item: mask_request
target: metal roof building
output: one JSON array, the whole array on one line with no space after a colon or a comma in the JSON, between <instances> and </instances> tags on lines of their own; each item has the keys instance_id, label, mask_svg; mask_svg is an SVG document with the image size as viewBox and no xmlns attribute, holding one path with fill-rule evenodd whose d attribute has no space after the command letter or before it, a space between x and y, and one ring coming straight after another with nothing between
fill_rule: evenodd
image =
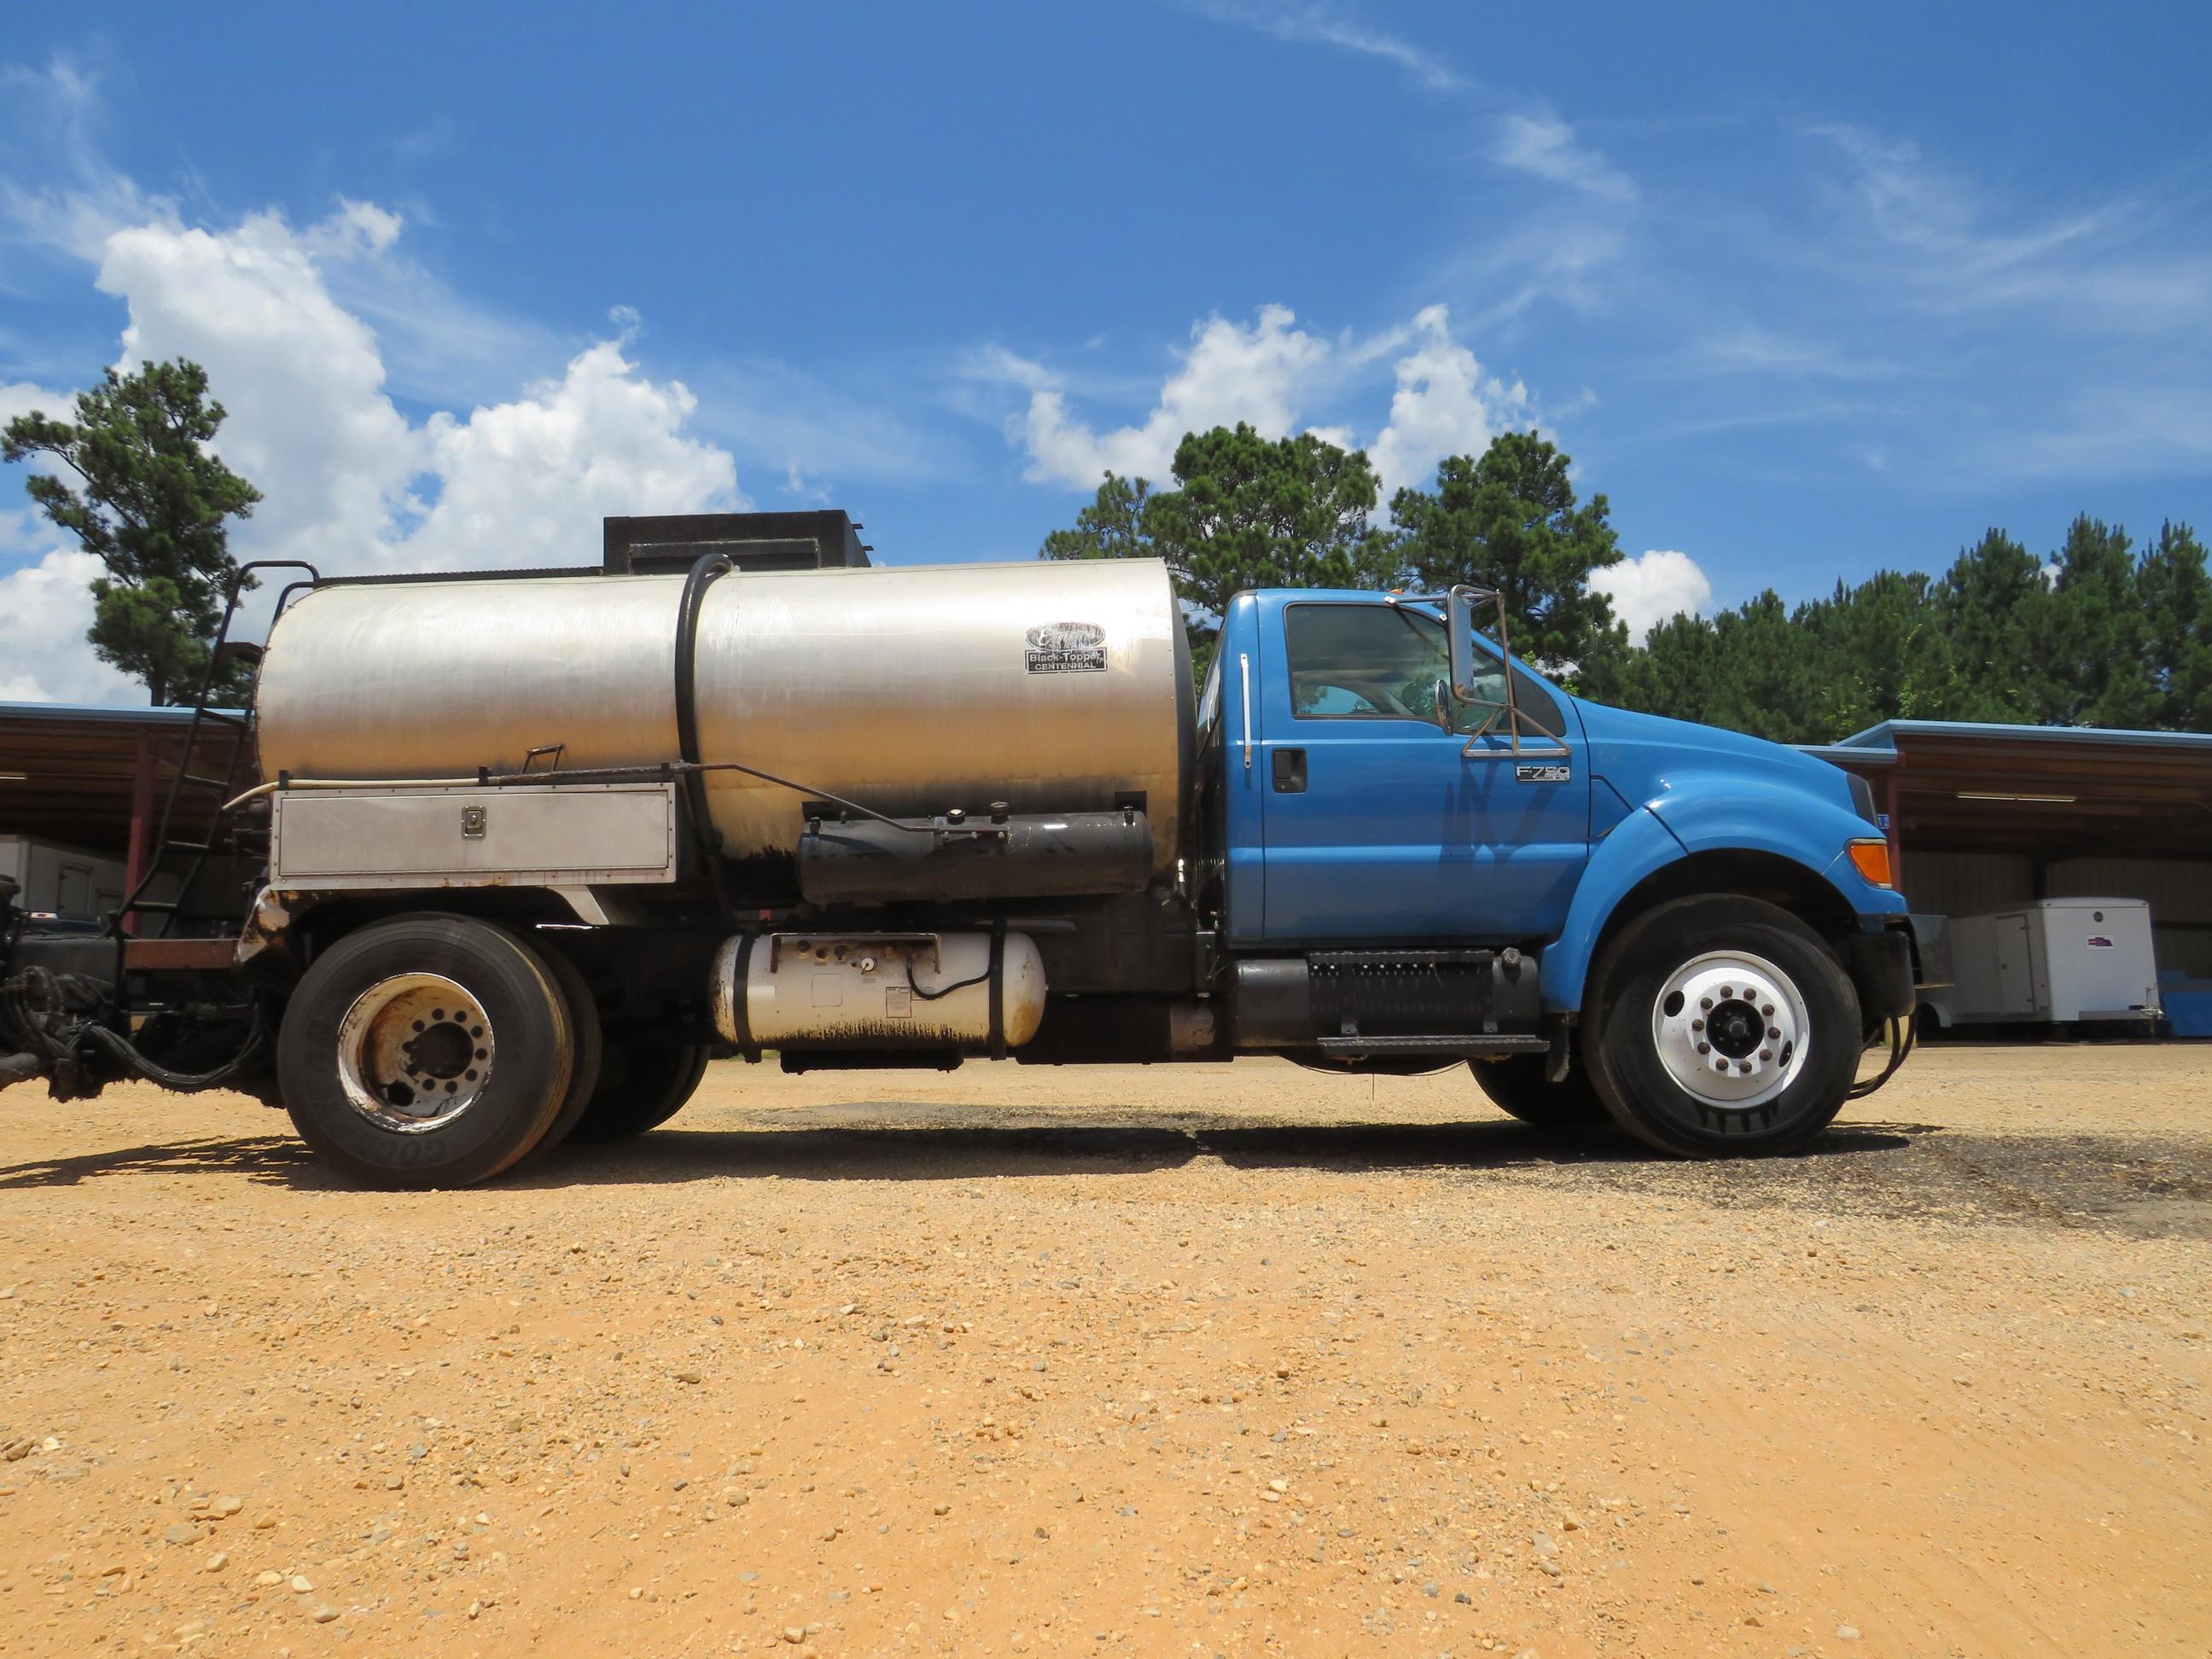
<instances>
[{"instance_id":1,"label":"metal roof building","mask_svg":"<svg viewBox=\"0 0 2212 1659\"><path fill-rule=\"evenodd\" d=\"M89 915L111 908L145 868L169 776L173 773L193 712L190 708L0 702L0 871L24 881L26 906ZM181 801L178 826L187 832L205 821L205 808ZM258 781L250 750L242 758L240 789Z\"/></svg>"},{"instance_id":2,"label":"metal roof building","mask_svg":"<svg viewBox=\"0 0 2212 1659\"><path fill-rule=\"evenodd\" d=\"M2135 897L2150 902L2160 967L2212 980L2212 734L1893 720L1810 751L1869 780L1887 821L1894 865L1914 909L1960 917L2049 897Z\"/></svg>"}]
</instances>

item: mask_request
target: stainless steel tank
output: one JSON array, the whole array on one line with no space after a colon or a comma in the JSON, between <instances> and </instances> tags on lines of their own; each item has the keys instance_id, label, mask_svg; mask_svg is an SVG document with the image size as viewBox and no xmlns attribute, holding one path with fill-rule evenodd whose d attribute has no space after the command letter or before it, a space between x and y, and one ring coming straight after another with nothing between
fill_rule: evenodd
<instances>
[{"instance_id":1,"label":"stainless steel tank","mask_svg":"<svg viewBox=\"0 0 2212 1659\"><path fill-rule=\"evenodd\" d=\"M700 757L741 762L900 817L1008 802L1014 811L1106 811L1128 793L1142 793L1162 873L1177 857L1191 723L1188 651L1167 569L1158 560L1036 562L731 573L708 588L700 619L696 666ZM652 764L678 757L673 665L680 575L585 575L335 584L298 598L271 630L257 692L262 775L349 779L430 778L520 769L531 750L559 745L562 769ZM730 772L708 775L710 807L727 856L790 856L801 833L800 794Z\"/></svg>"}]
</instances>

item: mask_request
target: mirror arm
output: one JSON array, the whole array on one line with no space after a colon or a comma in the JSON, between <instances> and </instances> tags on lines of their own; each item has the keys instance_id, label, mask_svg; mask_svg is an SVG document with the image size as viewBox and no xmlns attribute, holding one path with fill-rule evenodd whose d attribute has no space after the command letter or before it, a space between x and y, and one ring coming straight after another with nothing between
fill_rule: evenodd
<instances>
[{"instance_id":1,"label":"mirror arm","mask_svg":"<svg viewBox=\"0 0 2212 1659\"><path fill-rule=\"evenodd\" d=\"M1512 752L1517 759L1521 752L1521 719L1516 701L1513 665L1509 638L1506 608L1502 592L1496 595L1497 616L1496 623L1506 713Z\"/></svg>"},{"instance_id":2,"label":"mirror arm","mask_svg":"<svg viewBox=\"0 0 2212 1659\"><path fill-rule=\"evenodd\" d=\"M1565 737L1547 728L1540 718L1519 708L1504 594L1498 590L1457 584L1442 599L1450 663L1448 685L1453 699L1463 705L1486 704L1492 711L1470 737L1464 755L1473 757L1475 742L1490 732L1501 713L1504 717L1511 756L1517 760L1523 752L1523 721L1553 744L1562 754L1571 753ZM1503 702L1478 698L1472 695L1474 647L1472 634L1474 606L1486 604L1496 605L1496 635L1503 685ZM1470 690L1462 690L1462 672Z\"/></svg>"}]
</instances>

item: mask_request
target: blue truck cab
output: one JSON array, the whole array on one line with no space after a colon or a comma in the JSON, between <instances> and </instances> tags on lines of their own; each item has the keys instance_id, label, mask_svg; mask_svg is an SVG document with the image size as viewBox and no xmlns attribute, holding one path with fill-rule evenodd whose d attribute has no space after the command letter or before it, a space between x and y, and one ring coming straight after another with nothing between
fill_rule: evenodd
<instances>
[{"instance_id":1,"label":"blue truck cab","mask_svg":"<svg viewBox=\"0 0 2212 1659\"><path fill-rule=\"evenodd\" d=\"M1904 897L1888 884L1887 848L1863 786L1826 762L1732 732L1607 708L1565 693L1477 633L1469 590L1427 602L1358 591L1244 592L1230 605L1198 710L1199 823L1215 869L1222 945L1234 957L1238 1047L1320 1045L1322 1060L1371 1070L1419 1070L1463 1057L1498 1103L1522 1117L1559 1125L1608 1115L1655 1145L1690 1154L1788 1150L1819 1133L1848 1096L1864 1048L1913 1003L1913 960ZM1393 1011L1392 986L1413 1000L1441 996L1438 981L1457 982L1458 1007Z\"/></svg>"}]
</instances>

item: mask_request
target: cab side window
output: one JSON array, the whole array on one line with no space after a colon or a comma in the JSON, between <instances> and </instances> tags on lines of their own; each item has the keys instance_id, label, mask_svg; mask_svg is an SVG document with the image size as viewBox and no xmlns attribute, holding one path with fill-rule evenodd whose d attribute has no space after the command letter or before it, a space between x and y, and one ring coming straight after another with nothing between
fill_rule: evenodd
<instances>
[{"instance_id":1,"label":"cab side window","mask_svg":"<svg viewBox=\"0 0 2212 1659\"><path fill-rule=\"evenodd\" d=\"M1292 711L1299 719L1414 720L1434 726L1436 683L1449 672L1444 631L1437 619L1409 608L1382 605L1312 603L1291 605L1285 612ZM1503 699L1503 672L1486 659L1474 688L1479 697ZM1480 726L1487 710L1453 705L1455 729L1470 732Z\"/></svg>"}]
</instances>

